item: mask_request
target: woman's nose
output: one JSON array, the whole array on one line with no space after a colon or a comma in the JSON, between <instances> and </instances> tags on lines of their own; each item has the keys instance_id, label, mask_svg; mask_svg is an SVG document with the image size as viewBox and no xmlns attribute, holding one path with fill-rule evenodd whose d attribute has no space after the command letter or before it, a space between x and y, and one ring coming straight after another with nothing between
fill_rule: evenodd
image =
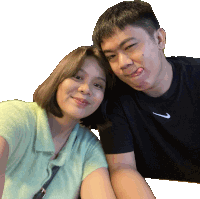
<instances>
[{"instance_id":1,"label":"woman's nose","mask_svg":"<svg viewBox=\"0 0 200 199\"><path fill-rule=\"evenodd\" d=\"M91 95L92 93L90 87L88 83L83 83L85 84L81 84L78 89L78 91L79 91L84 94L88 94Z\"/></svg>"}]
</instances>

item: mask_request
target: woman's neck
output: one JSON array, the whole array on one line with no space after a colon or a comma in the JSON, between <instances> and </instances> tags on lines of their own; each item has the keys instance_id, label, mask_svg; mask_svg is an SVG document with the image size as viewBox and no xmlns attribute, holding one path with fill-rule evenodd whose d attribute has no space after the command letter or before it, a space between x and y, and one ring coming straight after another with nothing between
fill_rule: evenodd
<instances>
[{"instance_id":1,"label":"woman's neck","mask_svg":"<svg viewBox=\"0 0 200 199\"><path fill-rule=\"evenodd\" d=\"M48 120L51 131L52 137L54 139L59 138L63 138L64 140L64 138L69 136L69 135L72 131L75 126L79 121L75 120L72 120L68 119L64 116L61 118L59 118L50 113L48 115Z\"/></svg>"}]
</instances>

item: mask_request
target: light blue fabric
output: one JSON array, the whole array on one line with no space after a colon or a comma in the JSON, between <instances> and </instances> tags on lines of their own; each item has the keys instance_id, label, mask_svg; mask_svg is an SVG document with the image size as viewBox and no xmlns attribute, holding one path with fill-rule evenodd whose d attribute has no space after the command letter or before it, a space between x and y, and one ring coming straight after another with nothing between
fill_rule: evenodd
<instances>
[{"instance_id":1,"label":"light blue fabric","mask_svg":"<svg viewBox=\"0 0 200 199\"><path fill-rule=\"evenodd\" d=\"M6 139L9 145L9 157L7 165L5 186L2 199L15 199L13 198L27 199L32 198L35 193L39 191L42 186L50 177L52 173L51 170L54 165L62 166L49 186L46 193L45 199L74 199L78 193L82 180L95 170L102 167L108 167L104 153L98 138L90 131L86 128L84 128L77 124L70 135L67 143L60 152L58 158L54 160L50 160L55 150L48 122L46 111L42 109L34 102L25 102L14 100L0 103L0 135Z\"/></svg>"}]
</instances>

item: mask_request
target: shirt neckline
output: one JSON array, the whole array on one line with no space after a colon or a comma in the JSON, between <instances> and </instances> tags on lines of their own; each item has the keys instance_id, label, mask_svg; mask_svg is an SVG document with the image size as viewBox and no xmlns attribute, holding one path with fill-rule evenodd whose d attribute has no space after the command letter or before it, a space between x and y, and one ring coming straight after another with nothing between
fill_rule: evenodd
<instances>
[{"instance_id":1,"label":"shirt neckline","mask_svg":"<svg viewBox=\"0 0 200 199\"><path fill-rule=\"evenodd\" d=\"M159 97L153 97L149 96L146 94L140 91L136 91L136 95L139 100L142 100L146 102L147 103L152 103L150 102L157 103L158 103L168 99L172 97L175 92L176 89L178 84L178 77L175 65L174 64L171 60L167 58L167 61L171 64L172 68L173 75L172 80L172 82L169 89L161 96Z\"/></svg>"}]
</instances>

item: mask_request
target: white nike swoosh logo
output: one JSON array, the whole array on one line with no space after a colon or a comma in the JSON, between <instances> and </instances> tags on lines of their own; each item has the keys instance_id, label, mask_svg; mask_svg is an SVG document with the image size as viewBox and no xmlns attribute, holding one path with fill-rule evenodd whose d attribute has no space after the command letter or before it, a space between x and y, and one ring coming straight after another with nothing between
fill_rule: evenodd
<instances>
[{"instance_id":1,"label":"white nike swoosh logo","mask_svg":"<svg viewBox=\"0 0 200 199\"><path fill-rule=\"evenodd\" d=\"M153 114L157 115L161 117L163 117L169 119L171 117L167 112L166 114L168 115L164 115L158 114L153 112Z\"/></svg>"}]
</instances>

